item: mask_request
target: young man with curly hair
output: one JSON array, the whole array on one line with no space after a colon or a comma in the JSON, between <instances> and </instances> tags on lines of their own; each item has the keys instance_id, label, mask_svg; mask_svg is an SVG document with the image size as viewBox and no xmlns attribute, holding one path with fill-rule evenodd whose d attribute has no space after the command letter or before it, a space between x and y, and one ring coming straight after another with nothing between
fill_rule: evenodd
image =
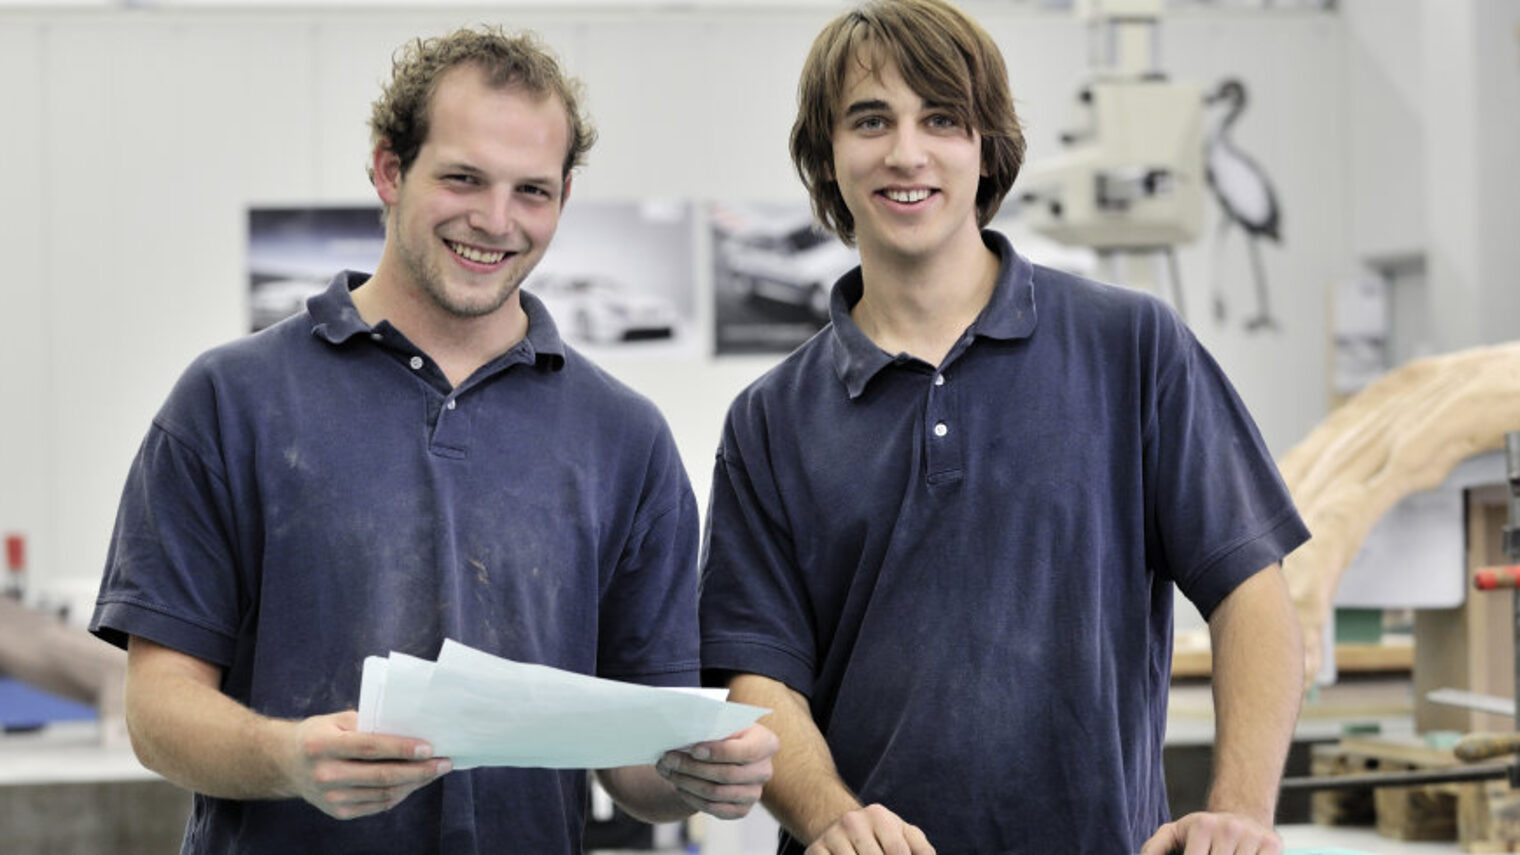
<instances>
[{"instance_id":1,"label":"young man with curly hair","mask_svg":"<svg viewBox=\"0 0 1520 855\"><path fill-rule=\"evenodd\" d=\"M587 797L585 772L515 768L457 770L418 739L356 731L362 659L394 650L432 659L446 637L513 659L655 686L690 684L698 677L695 502L667 425L655 408L563 343L542 304L518 288L548 247L593 132L580 110L578 88L535 39L483 28L412 43L396 61L392 82L373 109L370 175L385 209L386 243L374 275L344 271L299 314L257 334L214 349L193 362L154 420L129 473L92 630L128 650L127 720L143 764L197 794L183 849L187 853L579 853ZM698 810L730 818L746 814L768 776L776 736L756 725L729 739L670 752L656 765L599 770L600 781L631 814L653 821L678 819Z\"/></svg>"}]
</instances>

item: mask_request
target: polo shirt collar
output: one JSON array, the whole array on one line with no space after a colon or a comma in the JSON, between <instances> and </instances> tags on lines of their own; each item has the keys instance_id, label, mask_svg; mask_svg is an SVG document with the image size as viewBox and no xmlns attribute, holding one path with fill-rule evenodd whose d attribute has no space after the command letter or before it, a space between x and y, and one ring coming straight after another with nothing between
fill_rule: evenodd
<instances>
[{"instance_id":1,"label":"polo shirt collar","mask_svg":"<svg viewBox=\"0 0 1520 855\"><path fill-rule=\"evenodd\" d=\"M312 320L312 334L332 344L340 344L356 336L367 336L376 330L362 319L353 303L350 293L370 278L370 274L346 270L335 275L326 290L308 300L308 310ZM564 365L566 348L548 311L536 296L519 289L521 304L529 320L528 334L523 344L527 349L526 361L556 370ZM388 326L388 322L382 321L380 325Z\"/></svg>"},{"instance_id":2,"label":"polo shirt collar","mask_svg":"<svg viewBox=\"0 0 1520 855\"><path fill-rule=\"evenodd\" d=\"M1000 257L1000 266L992 295L967 332L974 337L1009 340L1028 337L1036 326L1036 317L1033 284L1033 264L1016 252L1006 237L999 232L984 228L982 235L984 243ZM901 361L901 357L888 354L867 337L850 316L850 311L864 293L861 271L858 266L839 279L831 293L830 313L835 371L852 399L860 397L871 379L886 366Z\"/></svg>"}]
</instances>

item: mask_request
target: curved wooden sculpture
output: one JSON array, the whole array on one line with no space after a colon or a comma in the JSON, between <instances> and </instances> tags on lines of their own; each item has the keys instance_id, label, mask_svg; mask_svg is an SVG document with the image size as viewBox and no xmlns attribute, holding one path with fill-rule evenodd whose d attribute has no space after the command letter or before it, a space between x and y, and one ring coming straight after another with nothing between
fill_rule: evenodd
<instances>
[{"instance_id":1,"label":"curved wooden sculpture","mask_svg":"<svg viewBox=\"0 0 1520 855\"><path fill-rule=\"evenodd\" d=\"M1341 574L1355 556L1374 524L1405 495L1439 486L1457 463L1472 455L1502 447L1505 432L1520 429L1520 342L1476 348L1411 362L1381 378L1336 409L1301 442L1286 453L1278 465L1313 538L1285 559L1283 569L1304 633L1307 682L1317 674L1324 651L1323 632Z\"/></svg>"}]
</instances>

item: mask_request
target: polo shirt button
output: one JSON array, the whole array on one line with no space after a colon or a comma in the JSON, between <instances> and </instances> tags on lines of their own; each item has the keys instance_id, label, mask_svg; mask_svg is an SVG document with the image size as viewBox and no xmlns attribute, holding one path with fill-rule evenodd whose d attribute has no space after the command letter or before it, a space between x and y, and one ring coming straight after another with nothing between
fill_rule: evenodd
<instances>
[{"instance_id":1,"label":"polo shirt button","mask_svg":"<svg viewBox=\"0 0 1520 855\"><path fill-rule=\"evenodd\" d=\"M456 407L457 401L454 399L449 399L445 405L447 409L453 411Z\"/></svg>"},{"instance_id":2,"label":"polo shirt button","mask_svg":"<svg viewBox=\"0 0 1520 855\"><path fill-rule=\"evenodd\" d=\"M412 369L417 370L421 369L424 364L424 360L419 356L414 356L409 359L409 364Z\"/></svg>"},{"instance_id":3,"label":"polo shirt button","mask_svg":"<svg viewBox=\"0 0 1520 855\"><path fill-rule=\"evenodd\" d=\"M948 427L945 422L942 421L935 424L933 432L936 437L945 437L948 433Z\"/></svg>"},{"instance_id":4,"label":"polo shirt button","mask_svg":"<svg viewBox=\"0 0 1520 855\"><path fill-rule=\"evenodd\" d=\"M378 332L370 332L369 337L374 341L379 342L383 340L383 335Z\"/></svg>"},{"instance_id":5,"label":"polo shirt button","mask_svg":"<svg viewBox=\"0 0 1520 855\"><path fill-rule=\"evenodd\" d=\"M945 382L945 378L943 374L937 374L934 379L933 383L936 387L943 386Z\"/></svg>"}]
</instances>

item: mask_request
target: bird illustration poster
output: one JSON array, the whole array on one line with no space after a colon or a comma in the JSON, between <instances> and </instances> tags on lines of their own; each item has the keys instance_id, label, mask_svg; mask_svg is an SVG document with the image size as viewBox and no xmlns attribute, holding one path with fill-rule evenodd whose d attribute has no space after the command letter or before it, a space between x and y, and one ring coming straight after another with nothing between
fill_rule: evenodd
<instances>
[{"instance_id":1,"label":"bird illustration poster","mask_svg":"<svg viewBox=\"0 0 1520 855\"><path fill-rule=\"evenodd\" d=\"M1224 284L1225 253L1243 248L1248 256L1254 302L1242 322L1246 331L1277 330L1281 324L1272 311L1271 293L1260 245L1263 241L1282 244L1282 210L1272 181L1264 168L1233 140L1232 131L1245 112L1248 101L1245 83L1238 78L1226 78L1207 96L1206 101L1215 115L1205 142L1205 169L1208 186L1220 212L1214 236L1210 289L1214 318L1221 324L1231 323L1234 309L1229 303ZM1243 240L1231 241L1237 233Z\"/></svg>"}]
</instances>

